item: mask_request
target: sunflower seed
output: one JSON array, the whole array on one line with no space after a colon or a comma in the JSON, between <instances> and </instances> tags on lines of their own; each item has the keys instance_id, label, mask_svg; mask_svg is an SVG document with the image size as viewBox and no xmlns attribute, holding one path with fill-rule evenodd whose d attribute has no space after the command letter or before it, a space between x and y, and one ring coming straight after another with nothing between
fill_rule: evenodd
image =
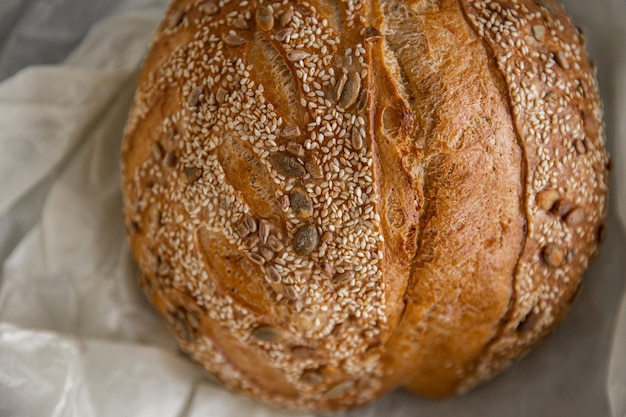
<instances>
[{"instance_id":1,"label":"sunflower seed","mask_svg":"<svg viewBox=\"0 0 626 417\"><path fill-rule=\"evenodd\" d=\"M170 29L172 29L176 28L183 22L185 15L185 13L181 10L176 10L170 17L169 21L169 25Z\"/></svg>"},{"instance_id":2,"label":"sunflower seed","mask_svg":"<svg viewBox=\"0 0 626 417\"><path fill-rule=\"evenodd\" d=\"M277 284L281 282L282 281L282 277L278 271L274 266L268 266L266 270L269 277L272 282Z\"/></svg>"},{"instance_id":3,"label":"sunflower seed","mask_svg":"<svg viewBox=\"0 0 626 417\"><path fill-rule=\"evenodd\" d=\"M540 42L543 42L545 38L545 28L543 25L539 24L540 25L534 25L532 28L533 35L536 40Z\"/></svg>"},{"instance_id":4,"label":"sunflower seed","mask_svg":"<svg viewBox=\"0 0 626 417\"><path fill-rule=\"evenodd\" d=\"M536 201L538 206L543 210L547 211L551 210L555 203L559 200L560 196L556 190L545 190L538 193L536 197Z\"/></svg>"},{"instance_id":5,"label":"sunflower seed","mask_svg":"<svg viewBox=\"0 0 626 417\"><path fill-rule=\"evenodd\" d=\"M320 263L320 268L323 274L329 276L331 276L333 273L333 269L331 265L327 262L324 262Z\"/></svg>"},{"instance_id":6,"label":"sunflower seed","mask_svg":"<svg viewBox=\"0 0 626 417\"><path fill-rule=\"evenodd\" d=\"M257 25L261 30L265 31L269 31L273 28L274 24L274 17L271 11L266 7L262 6L257 9L255 18L256 18Z\"/></svg>"},{"instance_id":7,"label":"sunflower seed","mask_svg":"<svg viewBox=\"0 0 626 417\"><path fill-rule=\"evenodd\" d=\"M284 247L284 246L280 239L273 235L270 235L268 238L267 243L270 248L274 251L276 252L280 252Z\"/></svg>"},{"instance_id":8,"label":"sunflower seed","mask_svg":"<svg viewBox=\"0 0 626 417\"><path fill-rule=\"evenodd\" d=\"M293 8L289 8L283 12L280 18L280 26L283 27L289 24L291 21L294 15L294 10Z\"/></svg>"},{"instance_id":9,"label":"sunflower seed","mask_svg":"<svg viewBox=\"0 0 626 417\"><path fill-rule=\"evenodd\" d=\"M187 99L187 103L189 107L194 107L198 105L200 97L203 91L202 87L200 86L196 86L189 94Z\"/></svg>"},{"instance_id":10,"label":"sunflower seed","mask_svg":"<svg viewBox=\"0 0 626 417\"><path fill-rule=\"evenodd\" d=\"M555 53L555 59L558 65L565 70L568 70L570 66L566 56L565 52L564 52L560 50Z\"/></svg>"},{"instance_id":11,"label":"sunflower seed","mask_svg":"<svg viewBox=\"0 0 626 417\"><path fill-rule=\"evenodd\" d=\"M165 262L163 262L161 261L157 269L157 275L162 276L167 276L169 275L171 271L171 267Z\"/></svg>"},{"instance_id":12,"label":"sunflower seed","mask_svg":"<svg viewBox=\"0 0 626 417\"><path fill-rule=\"evenodd\" d=\"M226 101L227 92L224 88L220 87L217 90L215 98L216 98L217 103L221 105L222 104Z\"/></svg>"},{"instance_id":13,"label":"sunflower seed","mask_svg":"<svg viewBox=\"0 0 626 417\"><path fill-rule=\"evenodd\" d=\"M342 273L336 273L332 278L332 283L336 285L340 285L347 282L351 281L355 277L355 273L352 271L346 271Z\"/></svg>"},{"instance_id":14,"label":"sunflower seed","mask_svg":"<svg viewBox=\"0 0 626 417\"><path fill-rule=\"evenodd\" d=\"M351 72L348 76L342 91L338 99L337 104L346 109L355 103L358 97L360 90L361 84L361 80L359 72Z\"/></svg>"},{"instance_id":15,"label":"sunflower seed","mask_svg":"<svg viewBox=\"0 0 626 417\"><path fill-rule=\"evenodd\" d=\"M240 46L246 43L246 40L242 37L238 35L234 34L229 34L225 36L224 35L223 41L224 39L224 43L230 46Z\"/></svg>"},{"instance_id":16,"label":"sunflower seed","mask_svg":"<svg viewBox=\"0 0 626 417\"><path fill-rule=\"evenodd\" d=\"M165 154L164 159L164 165L171 168L172 167L176 164L176 156L174 152L173 151L169 151Z\"/></svg>"},{"instance_id":17,"label":"sunflower seed","mask_svg":"<svg viewBox=\"0 0 626 417\"><path fill-rule=\"evenodd\" d=\"M378 38L382 37L381 33L377 29L373 27L368 27L365 33L365 39L367 40L369 39Z\"/></svg>"},{"instance_id":18,"label":"sunflower seed","mask_svg":"<svg viewBox=\"0 0 626 417\"><path fill-rule=\"evenodd\" d=\"M306 172L305 167L294 156L284 153L274 153L269 156L270 163L278 173L284 176L289 177L302 177Z\"/></svg>"},{"instance_id":19,"label":"sunflower seed","mask_svg":"<svg viewBox=\"0 0 626 417\"><path fill-rule=\"evenodd\" d=\"M294 142L290 142L286 144L286 148L287 152L288 152L295 156L300 157L304 156L304 149L302 145L298 143Z\"/></svg>"},{"instance_id":20,"label":"sunflower seed","mask_svg":"<svg viewBox=\"0 0 626 417\"><path fill-rule=\"evenodd\" d=\"M197 180L202 176L202 172L199 168L195 167L186 167L183 172L187 180L187 183L191 184Z\"/></svg>"},{"instance_id":21,"label":"sunflower seed","mask_svg":"<svg viewBox=\"0 0 626 417\"><path fill-rule=\"evenodd\" d=\"M339 100L343 92L343 90L348 78L348 76L346 73L342 73L341 77L338 79L336 85L335 84L334 97L335 101Z\"/></svg>"},{"instance_id":22,"label":"sunflower seed","mask_svg":"<svg viewBox=\"0 0 626 417\"><path fill-rule=\"evenodd\" d=\"M265 261L265 260L261 255L257 253L251 252L252 253L248 253L248 256L251 261L258 265L264 265Z\"/></svg>"},{"instance_id":23,"label":"sunflower seed","mask_svg":"<svg viewBox=\"0 0 626 417\"><path fill-rule=\"evenodd\" d=\"M245 19L241 17L238 17L234 19L233 18L232 25L235 27L239 29L245 30L249 29L249 24L246 19Z\"/></svg>"},{"instance_id":24,"label":"sunflower seed","mask_svg":"<svg viewBox=\"0 0 626 417\"><path fill-rule=\"evenodd\" d=\"M288 209L290 205L289 198L289 196L285 194L280 197L279 202L284 209Z\"/></svg>"},{"instance_id":25,"label":"sunflower seed","mask_svg":"<svg viewBox=\"0 0 626 417\"><path fill-rule=\"evenodd\" d=\"M606 237L606 230L607 228L605 224L602 224L598 227L597 232L597 240L599 244L602 244L604 241Z\"/></svg>"},{"instance_id":26,"label":"sunflower seed","mask_svg":"<svg viewBox=\"0 0 626 417\"><path fill-rule=\"evenodd\" d=\"M279 30L275 35L275 39L280 42L282 42L289 36L293 33L293 29L290 27Z\"/></svg>"},{"instance_id":27,"label":"sunflower seed","mask_svg":"<svg viewBox=\"0 0 626 417\"><path fill-rule=\"evenodd\" d=\"M164 151L163 148L159 142L154 142L152 146L152 152L155 159L160 160L162 159L164 155Z\"/></svg>"},{"instance_id":28,"label":"sunflower seed","mask_svg":"<svg viewBox=\"0 0 626 417\"><path fill-rule=\"evenodd\" d=\"M255 234L249 234L244 241L244 245L249 249L251 249L257 246L260 240L260 238Z\"/></svg>"},{"instance_id":29,"label":"sunflower seed","mask_svg":"<svg viewBox=\"0 0 626 417\"><path fill-rule=\"evenodd\" d=\"M296 188L289 194L291 208L293 209L297 216L303 218L307 218L311 217L312 213L312 202L306 191L300 188Z\"/></svg>"},{"instance_id":30,"label":"sunflower seed","mask_svg":"<svg viewBox=\"0 0 626 417\"><path fill-rule=\"evenodd\" d=\"M292 62L296 61L300 61L309 57L311 54L305 51L299 50L292 50L287 53L287 59Z\"/></svg>"},{"instance_id":31,"label":"sunflower seed","mask_svg":"<svg viewBox=\"0 0 626 417\"><path fill-rule=\"evenodd\" d=\"M542 256L546 264L551 267L556 268L560 266L563 262L564 258L564 254L562 250L556 246L551 245L544 248L543 251Z\"/></svg>"},{"instance_id":32,"label":"sunflower seed","mask_svg":"<svg viewBox=\"0 0 626 417\"><path fill-rule=\"evenodd\" d=\"M516 326L516 331L521 333L525 333L531 330L535 327L539 320L540 316L531 310Z\"/></svg>"},{"instance_id":33,"label":"sunflower seed","mask_svg":"<svg viewBox=\"0 0 626 417\"><path fill-rule=\"evenodd\" d=\"M319 179L323 178L323 175L322 170L316 158L314 157L309 158L311 159L306 160L305 164L305 168L306 172L314 178Z\"/></svg>"},{"instance_id":34,"label":"sunflower seed","mask_svg":"<svg viewBox=\"0 0 626 417\"><path fill-rule=\"evenodd\" d=\"M138 223L135 221L131 221L128 226L128 229L131 234L135 234L139 232L140 232L140 228L139 223Z\"/></svg>"},{"instance_id":35,"label":"sunflower seed","mask_svg":"<svg viewBox=\"0 0 626 417\"><path fill-rule=\"evenodd\" d=\"M238 235L243 238L247 236L250 233L249 230L243 221L238 223L234 225L234 230L237 234Z\"/></svg>"},{"instance_id":36,"label":"sunflower seed","mask_svg":"<svg viewBox=\"0 0 626 417\"><path fill-rule=\"evenodd\" d=\"M581 207L577 207L572 210L566 215L565 220L569 225L577 225L581 223L584 219L585 217L585 213L583 208Z\"/></svg>"},{"instance_id":37,"label":"sunflower seed","mask_svg":"<svg viewBox=\"0 0 626 417\"><path fill-rule=\"evenodd\" d=\"M170 126L167 128L166 135L167 139L169 140L173 140L174 136L175 136L176 132L174 128L175 127Z\"/></svg>"},{"instance_id":38,"label":"sunflower seed","mask_svg":"<svg viewBox=\"0 0 626 417\"><path fill-rule=\"evenodd\" d=\"M587 150L583 141L581 140L575 140L574 143L574 148L576 149L577 153L581 155L586 153Z\"/></svg>"},{"instance_id":39,"label":"sunflower seed","mask_svg":"<svg viewBox=\"0 0 626 417\"><path fill-rule=\"evenodd\" d=\"M271 326L262 326L258 327L252 331L252 336L261 341L272 343L279 341L281 338L281 334L279 330Z\"/></svg>"},{"instance_id":40,"label":"sunflower seed","mask_svg":"<svg viewBox=\"0 0 626 417\"><path fill-rule=\"evenodd\" d=\"M243 220L250 233L253 233L257 231L257 221L255 217L251 214L250 213L246 213Z\"/></svg>"},{"instance_id":41,"label":"sunflower seed","mask_svg":"<svg viewBox=\"0 0 626 417\"><path fill-rule=\"evenodd\" d=\"M314 385L316 386L321 384L324 382L324 378L321 372L317 370L305 370L302 375L301 378L302 381L310 385Z\"/></svg>"},{"instance_id":42,"label":"sunflower seed","mask_svg":"<svg viewBox=\"0 0 626 417\"><path fill-rule=\"evenodd\" d=\"M271 225L268 220L264 219L260 219L262 220L259 223L259 236L263 243L267 243L268 238L271 232Z\"/></svg>"},{"instance_id":43,"label":"sunflower seed","mask_svg":"<svg viewBox=\"0 0 626 417\"><path fill-rule=\"evenodd\" d=\"M351 140L352 146L354 150L360 150L363 146L363 140L359 131L359 128L353 126L351 136Z\"/></svg>"},{"instance_id":44,"label":"sunflower seed","mask_svg":"<svg viewBox=\"0 0 626 417\"><path fill-rule=\"evenodd\" d=\"M555 14L557 13L557 9L547 0L535 0L535 3L547 9L550 13Z\"/></svg>"},{"instance_id":45,"label":"sunflower seed","mask_svg":"<svg viewBox=\"0 0 626 417\"><path fill-rule=\"evenodd\" d=\"M291 300L297 300L298 298L298 296L293 286L291 285L284 285L283 288L283 290L286 296Z\"/></svg>"},{"instance_id":46,"label":"sunflower seed","mask_svg":"<svg viewBox=\"0 0 626 417\"><path fill-rule=\"evenodd\" d=\"M337 384L332 387L328 390L324 394L326 398L332 398L337 397L345 393L354 387L355 384L354 381L349 380Z\"/></svg>"},{"instance_id":47,"label":"sunflower seed","mask_svg":"<svg viewBox=\"0 0 626 417\"><path fill-rule=\"evenodd\" d=\"M188 322L191 326L192 329L197 330L199 327L199 322L196 316L190 312L187 312L186 317Z\"/></svg>"},{"instance_id":48,"label":"sunflower seed","mask_svg":"<svg viewBox=\"0 0 626 417\"><path fill-rule=\"evenodd\" d=\"M261 255L264 258L266 262L271 261L274 257L274 251L269 248L265 247L263 247L259 249L259 251Z\"/></svg>"},{"instance_id":49,"label":"sunflower seed","mask_svg":"<svg viewBox=\"0 0 626 417\"><path fill-rule=\"evenodd\" d=\"M316 357L317 355L315 349L310 347L304 346L294 346L289 349L294 357L300 359L311 359Z\"/></svg>"},{"instance_id":50,"label":"sunflower seed","mask_svg":"<svg viewBox=\"0 0 626 417\"><path fill-rule=\"evenodd\" d=\"M194 341L194 332L193 330L187 321L185 317L185 313L178 309L175 314L176 314L177 327L180 329L181 336L186 342L191 343Z\"/></svg>"},{"instance_id":51,"label":"sunflower seed","mask_svg":"<svg viewBox=\"0 0 626 417\"><path fill-rule=\"evenodd\" d=\"M319 242L319 238L318 234L317 229L314 224L308 224L301 227L296 233L294 237L293 247L296 254L303 256L309 255L311 253L317 248Z\"/></svg>"},{"instance_id":52,"label":"sunflower seed","mask_svg":"<svg viewBox=\"0 0 626 417\"><path fill-rule=\"evenodd\" d=\"M285 138L290 139L298 137L302 134L298 126L294 125L288 125L281 131L280 136Z\"/></svg>"},{"instance_id":53,"label":"sunflower seed","mask_svg":"<svg viewBox=\"0 0 626 417\"><path fill-rule=\"evenodd\" d=\"M551 209L551 212L556 215L560 217L562 217L566 215L571 210L572 206L572 205L568 200L564 199L561 199L557 201L556 202Z\"/></svg>"},{"instance_id":54,"label":"sunflower seed","mask_svg":"<svg viewBox=\"0 0 626 417\"><path fill-rule=\"evenodd\" d=\"M368 99L368 95L367 90L364 89L361 93L358 100L357 105L357 111L362 113L365 109L367 105Z\"/></svg>"},{"instance_id":55,"label":"sunflower seed","mask_svg":"<svg viewBox=\"0 0 626 417\"><path fill-rule=\"evenodd\" d=\"M210 1L200 5L199 8L201 11L210 16L212 16L218 13L219 9L218 5L211 1Z\"/></svg>"}]
</instances>

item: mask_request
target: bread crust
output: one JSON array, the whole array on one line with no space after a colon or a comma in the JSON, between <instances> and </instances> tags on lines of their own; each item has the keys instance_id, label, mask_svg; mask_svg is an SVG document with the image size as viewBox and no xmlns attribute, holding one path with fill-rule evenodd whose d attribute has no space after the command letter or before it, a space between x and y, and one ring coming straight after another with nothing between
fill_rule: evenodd
<instances>
[{"instance_id":1,"label":"bread crust","mask_svg":"<svg viewBox=\"0 0 626 417\"><path fill-rule=\"evenodd\" d=\"M563 318L579 287L581 275L596 252L606 210L608 172L601 107L593 71L584 51L584 40L560 6L553 2L468 0L256 2L174 0L157 32L138 84L135 101L126 126L122 157L125 220L133 253L141 271L140 284L158 310L168 319L183 350L228 387L274 405L300 410L333 411L360 406L399 386L423 395L437 397L462 392L486 380L527 351Z\"/></svg>"}]
</instances>

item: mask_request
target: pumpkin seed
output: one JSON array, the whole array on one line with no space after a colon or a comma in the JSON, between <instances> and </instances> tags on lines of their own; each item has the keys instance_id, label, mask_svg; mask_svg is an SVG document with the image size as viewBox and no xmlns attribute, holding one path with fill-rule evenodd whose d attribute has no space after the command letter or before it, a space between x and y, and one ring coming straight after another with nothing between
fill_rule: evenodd
<instances>
[{"instance_id":1,"label":"pumpkin seed","mask_svg":"<svg viewBox=\"0 0 626 417\"><path fill-rule=\"evenodd\" d=\"M183 171L188 183L190 184L196 181L202 176L202 172L199 168L195 167L186 167Z\"/></svg>"},{"instance_id":2,"label":"pumpkin seed","mask_svg":"<svg viewBox=\"0 0 626 417\"><path fill-rule=\"evenodd\" d=\"M287 177L302 177L306 172L305 167L294 156L284 153L279 152L279 153L270 154L269 158L270 162L274 168L278 173Z\"/></svg>"},{"instance_id":3,"label":"pumpkin seed","mask_svg":"<svg viewBox=\"0 0 626 417\"><path fill-rule=\"evenodd\" d=\"M201 86L196 86L190 93L187 99L187 102L188 106L193 107L197 106L199 104L199 100L203 90Z\"/></svg>"},{"instance_id":4,"label":"pumpkin seed","mask_svg":"<svg viewBox=\"0 0 626 417\"><path fill-rule=\"evenodd\" d=\"M262 326L255 328L252 332L252 336L261 341L272 343L279 341L281 338L281 332L274 327L270 326Z\"/></svg>"},{"instance_id":5,"label":"pumpkin seed","mask_svg":"<svg viewBox=\"0 0 626 417\"><path fill-rule=\"evenodd\" d=\"M306 191L300 188L295 188L289 195L290 200L290 204L296 215L302 218L310 218L313 212L312 202Z\"/></svg>"},{"instance_id":6,"label":"pumpkin seed","mask_svg":"<svg viewBox=\"0 0 626 417\"><path fill-rule=\"evenodd\" d=\"M319 242L319 238L318 234L317 229L314 224L308 224L301 227L296 233L294 237L293 247L296 254L303 256L309 255L311 253L317 248Z\"/></svg>"}]
</instances>

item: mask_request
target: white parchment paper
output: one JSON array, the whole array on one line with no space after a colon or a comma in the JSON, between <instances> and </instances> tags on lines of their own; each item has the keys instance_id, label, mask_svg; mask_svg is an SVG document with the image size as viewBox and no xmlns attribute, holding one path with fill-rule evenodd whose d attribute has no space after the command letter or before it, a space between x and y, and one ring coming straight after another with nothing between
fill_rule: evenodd
<instances>
[{"instance_id":1,"label":"white parchment paper","mask_svg":"<svg viewBox=\"0 0 626 417\"><path fill-rule=\"evenodd\" d=\"M212 383L180 353L160 318L154 313L138 289L122 225L119 156L122 129L132 99L137 73L153 32L163 12L166 0L120 0L117 8L100 21L62 64L31 66L0 83L0 369L0 417L115 416L202 417L289 416L226 392ZM620 309L626 284L626 118L626 6L625 0L571 0L563 2L587 35L589 53L597 61L600 86L606 109L608 145L615 161L606 246L586 274L583 295L564 324L539 347L498 379L465 396L438 402L423 401L403 392L394 392L351 416L496 416L500 417L527 416L626 416L626 305Z\"/></svg>"}]
</instances>

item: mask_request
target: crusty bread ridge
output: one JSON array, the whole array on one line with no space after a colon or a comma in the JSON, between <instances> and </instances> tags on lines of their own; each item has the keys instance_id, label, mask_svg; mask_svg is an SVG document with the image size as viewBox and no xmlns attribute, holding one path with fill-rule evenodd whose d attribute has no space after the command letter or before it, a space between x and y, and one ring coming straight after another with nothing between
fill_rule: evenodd
<instances>
[{"instance_id":1,"label":"crusty bread ridge","mask_svg":"<svg viewBox=\"0 0 626 417\"><path fill-rule=\"evenodd\" d=\"M600 244L607 204L608 158L604 146L602 111L593 69L585 53L583 37L556 1L376 0L274 2L174 0L158 30L145 63L125 132L122 161L126 224L144 290L175 331L181 347L227 387L272 404L293 409L323 411L348 409L367 403L391 389L403 386L421 395L439 397L465 391L486 380L518 358L560 322L576 296L582 274Z\"/></svg>"}]
</instances>

